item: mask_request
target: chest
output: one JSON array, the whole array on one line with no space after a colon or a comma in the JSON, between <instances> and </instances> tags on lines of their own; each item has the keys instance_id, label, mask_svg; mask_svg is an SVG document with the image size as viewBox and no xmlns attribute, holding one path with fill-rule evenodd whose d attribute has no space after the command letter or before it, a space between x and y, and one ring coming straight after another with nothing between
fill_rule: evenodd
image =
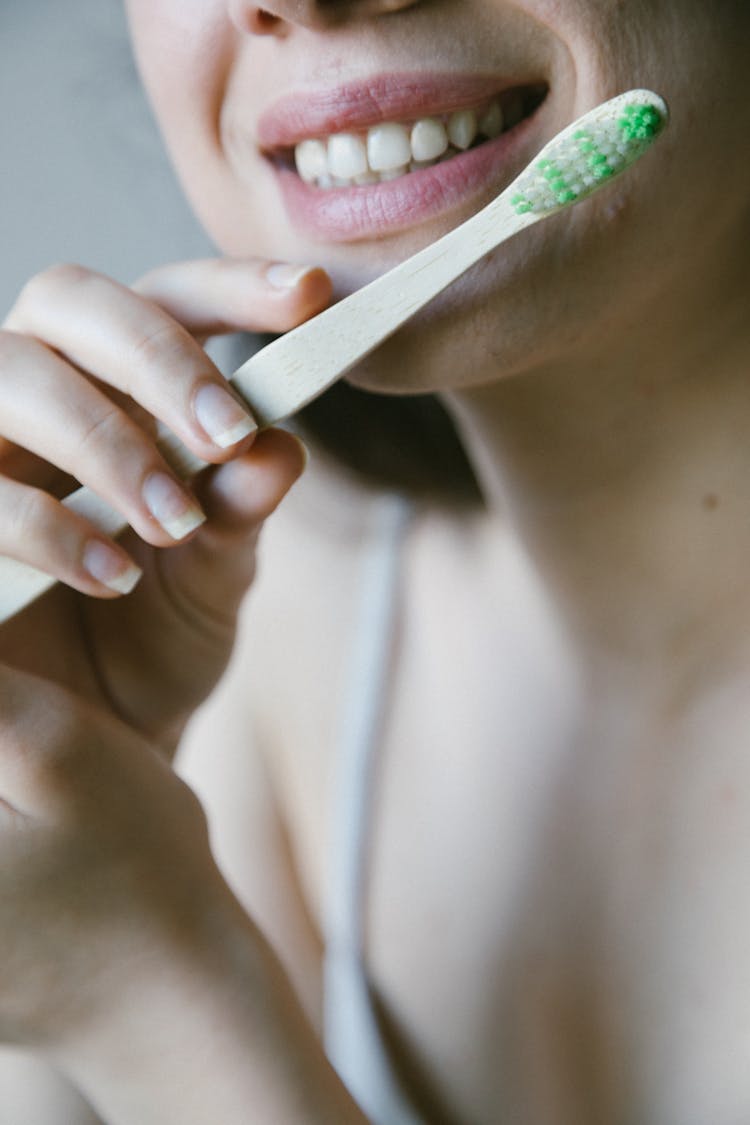
<instances>
[{"instance_id":1,"label":"chest","mask_svg":"<svg viewBox=\"0 0 750 1125\"><path fill-rule=\"evenodd\" d=\"M372 639L381 656L375 665L363 655L355 621L351 650L335 653L322 665L311 652L304 673L306 699L286 712L282 744L296 749L281 761L281 785L296 858L312 915L322 933L341 846L341 824L349 825L346 850L359 849L360 891L366 963L383 1026L403 1076L421 1104L438 1107L429 1120L496 1121L499 1107L513 1105L512 1087L538 1089L537 1070L549 1074L552 1045L561 1040L561 984L567 971L561 946L568 908L558 895L562 880L572 878L559 863L567 759L572 751L570 689L550 630L528 630L530 606L505 608L489 621L478 589L455 574L441 576L451 594L436 614L437 589L414 574L408 590L394 591L396 610L386 636ZM528 1075L519 1080L519 1051Z\"/></svg>"},{"instance_id":2,"label":"chest","mask_svg":"<svg viewBox=\"0 0 750 1125\"><path fill-rule=\"evenodd\" d=\"M285 716L283 744L296 749L280 759L282 797L309 910L322 933L330 889L333 828L341 819L341 700L362 691L361 705L374 715L362 793L362 906L367 968L383 1029L399 1073L430 1121L559 1125L654 1120L679 1125L711 1119L717 1059L731 1047L745 998L750 1005L737 911L744 919L750 836L742 810L749 777L742 752L711 758L712 726L695 724L660 749L647 725L582 720L575 681L544 608L510 572L505 603L488 608L465 575L442 574L442 593L415 573L382 655L386 671L373 699L351 673L350 650L340 649L323 663L309 650L305 695Z\"/></svg>"}]
</instances>

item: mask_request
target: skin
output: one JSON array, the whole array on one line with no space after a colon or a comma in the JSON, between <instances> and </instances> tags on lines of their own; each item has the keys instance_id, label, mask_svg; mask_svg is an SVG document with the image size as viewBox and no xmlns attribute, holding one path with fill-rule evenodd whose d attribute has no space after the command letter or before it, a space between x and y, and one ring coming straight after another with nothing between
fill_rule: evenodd
<instances>
[{"instance_id":1,"label":"skin","mask_svg":"<svg viewBox=\"0 0 750 1125\"><path fill-rule=\"evenodd\" d=\"M125 757L172 745L184 719L212 689L234 640L233 613L252 575L256 530L300 470L299 453L281 436L224 454L207 447L189 412L195 380L215 378L194 340L221 326L287 329L328 300L326 276L316 272L282 295L269 291L263 264L273 259L323 267L340 296L457 224L486 199L385 239L327 245L301 234L284 210L269 168L252 141L259 114L281 93L384 70L426 67L485 72L519 61L550 86L537 123L539 144L596 102L631 86L653 86L672 106L670 132L627 178L503 248L396 335L351 377L381 393L438 390L453 413L483 483L488 511L462 522L432 511L418 516L403 561L408 615L386 742L367 950L396 1051L430 1120L494 1121L498 1112L537 1125L608 1121L730 1125L750 1113L750 1090L740 1049L748 1034L747 797L748 580L747 291L748 178L744 50L750 17L740 0L708 6L696 0L547 0L322 4L275 0L264 8L221 0L128 0L138 63L185 190L220 251L238 261L168 269L138 286L144 305L101 281L53 272L27 289L10 317L12 387L35 367L32 336L58 351L59 310L75 300L74 334L62 354L117 389L115 354L153 337L158 309L172 320L153 361L158 401L149 397L145 367L126 390L216 462L241 454L205 485L211 519L188 545L168 551L170 580L189 606L198 588L230 592L208 615L229 624L210 647L144 582L135 597L85 610L98 643L93 666L84 631L67 633L64 650L37 647L50 613L79 622L81 602L63 590L45 611L24 615L0 639L5 660L78 692L97 712L69 712L65 738L44 734L66 762L71 733L96 731ZM161 1017L184 1025L184 996L215 1018L208 998L187 983L197 962L217 994L255 994L259 978L284 998L287 980L253 927L261 923L315 1021L332 727L336 716L319 656L322 630L329 629L326 671L346 662L348 616L371 502L324 477L301 486L268 528L265 570L241 627L235 663L189 736L190 770L216 820L216 846L248 918L201 850L196 880L242 948L263 949L261 974L228 958L206 969L190 926ZM226 1121L242 1120L243 1104L267 1105L270 1120L357 1120L301 1021L281 1001L266 1019L229 1002L215 1086L227 1092ZM161 1123L187 1119L178 1092L144 1056L124 1086L110 1058L143 1028L110 1018L127 985L119 980L75 1029L62 997L62 1031L50 1030L28 989L5 1010L28 1009L14 1033L20 1043L58 1037L53 1056L114 1119L141 1122L161 1098ZM101 595L71 562L88 532L63 523L56 508L51 532L33 531L26 549L86 593ZM135 659L155 610L167 615L158 665L175 670L176 686L154 712L150 676ZM74 463L40 419L36 454L83 479L107 472L108 449L89 445ZM156 464L153 444L128 428L121 440L137 478ZM155 549L166 541L110 472L114 496ZM27 715L28 682L9 671L14 722L6 721L6 744ZM86 310L92 290L111 312L107 342L94 341ZM38 464L9 445L4 454L16 480L47 482ZM248 690L259 729L270 733L260 766L246 747ZM242 542L221 522L222 501L241 511ZM309 1069L291 1104L282 1093L301 1058ZM175 1042L176 1070L198 1049L189 1034ZM442 917L442 942L424 941L423 918ZM293 643L298 687L279 696ZM260 870L267 862L287 896L281 908ZM320 530L339 517L345 553ZM212 749L221 740L228 781L216 777ZM33 806L42 817L47 771L39 771ZM148 573L159 552L129 543ZM67 397L76 394L71 368L55 370ZM229 797L245 785L249 803L234 815ZM157 913L175 933L173 894ZM278 1071L261 1047L285 1042ZM175 944L159 939L157 963L169 963ZM165 791L163 805L180 823L179 798ZM202 671L186 686L177 673L185 663ZM298 557L333 590L299 574ZM133 1013L149 995L130 982ZM92 813L73 810L66 820L91 825ZM269 492L250 511L261 474ZM149 934L148 909L131 908ZM278 630L279 604L292 626Z\"/></svg>"}]
</instances>

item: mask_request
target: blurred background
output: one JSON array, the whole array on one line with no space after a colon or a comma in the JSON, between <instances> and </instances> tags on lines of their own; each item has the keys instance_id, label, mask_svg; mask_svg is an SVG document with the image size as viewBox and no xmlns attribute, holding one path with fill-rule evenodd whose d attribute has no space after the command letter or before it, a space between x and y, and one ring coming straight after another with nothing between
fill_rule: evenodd
<instances>
[{"instance_id":1,"label":"blurred background","mask_svg":"<svg viewBox=\"0 0 750 1125\"><path fill-rule=\"evenodd\" d=\"M158 133L138 83L128 45L121 0L0 0L0 221L0 321L25 281L45 266L62 261L78 262L129 283L157 263L213 253L185 203L161 148Z\"/></svg>"}]
</instances>

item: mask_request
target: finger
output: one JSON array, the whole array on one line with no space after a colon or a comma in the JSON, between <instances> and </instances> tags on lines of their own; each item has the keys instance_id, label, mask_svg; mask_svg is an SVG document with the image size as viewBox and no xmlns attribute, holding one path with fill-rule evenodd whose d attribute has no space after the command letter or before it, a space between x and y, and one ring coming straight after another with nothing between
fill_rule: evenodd
<instances>
[{"instance_id":1,"label":"finger","mask_svg":"<svg viewBox=\"0 0 750 1125\"><path fill-rule=\"evenodd\" d=\"M30 453L16 444L0 437L0 474L6 477L44 488L59 497L69 494L76 486L76 482L69 476L62 473L44 459Z\"/></svg>"},{"instance_id":2,"label":"finger","mask_svg":"<svg viewBox=\"0 0 750 1125\"><path fill-rule=\"evenodd\" d=\"M134 287L136 291L158 305L195 335L204 338L231 332L284 332L322 310L331 300L332 283L323 269L252 259L208 259L166 265L153 270L138 281Z\"/></svg>"},{"instance_id":3,"label":"finger","mask_svg":"<svg viewBox=\"0 0 750 1125\"><path fill-rule=\"evenodd\" d=\"M59 266L43 272L26 285L5 324L6 329L41 340L77 367L129 396L169 427L202 461L219 462L228 459L256 428L244 405L188 330L155 304L109 278L77 266Z\"/></svg>"},{"instance_id":4,"label":"finger","mask_svg":"<svg viewBox=\"0 0 750 1125\"><path fill-rule=\"evenodd\" d=\"M143 573L125 551L80 516L73 512L42 490L0 477L0 554L30 565L49 574L81 592L101 598L110 598L131 592Z\"/></svg>"},{"instance_id":5,"label":"finger","mask_svg":"<svg viewBox=\"0 0 750 1125\"><path fill-rule=\"evenodd\" d=\"M178 593L179 603L193 615L197 613L222 621L233 621L237 608L253 578L255 569L255 546L262 527L304 470L306 455L303 445L296 437L280 429L268 429L260 434L250 451L232 462L210 472L201 482L200 496L209 519L188 545L159 557L159 565Z\"/></svg>"},{"instance_id":6,"label":"finger","mask_svg":"<svg viewBox=\"0 0 750 1125\"><path fill-rule=\"evenodd\" d=\"M174 475L149 435L84 377L38 341L11 333L0 333L0 418L5 437L45 458L92 489L125 517L143 539L161 547L182 539L206 519L194 497Z\"/></svg>"}]
</instances>

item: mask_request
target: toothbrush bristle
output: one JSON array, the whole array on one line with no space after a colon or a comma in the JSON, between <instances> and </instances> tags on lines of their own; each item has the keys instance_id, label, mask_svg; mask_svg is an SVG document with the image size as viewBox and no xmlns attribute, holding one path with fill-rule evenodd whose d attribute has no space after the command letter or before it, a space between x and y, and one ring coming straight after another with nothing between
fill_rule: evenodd
<instances>
[{"instance_id":1,"label":"toothbrush bristle","mask_svg":"<svg viewBox=\"0 0 750 1125\"><path fill-rule=\"evenodd\" d=\"M510 202L518 214L544 214L574 203L592 193L605 181L617 175L631 165L648 149L667 123L668 111L662 99L649 91L637 90L617 97L601 105L568 128L546 147L518 179Z\"/></svg>"}]
</instances>

